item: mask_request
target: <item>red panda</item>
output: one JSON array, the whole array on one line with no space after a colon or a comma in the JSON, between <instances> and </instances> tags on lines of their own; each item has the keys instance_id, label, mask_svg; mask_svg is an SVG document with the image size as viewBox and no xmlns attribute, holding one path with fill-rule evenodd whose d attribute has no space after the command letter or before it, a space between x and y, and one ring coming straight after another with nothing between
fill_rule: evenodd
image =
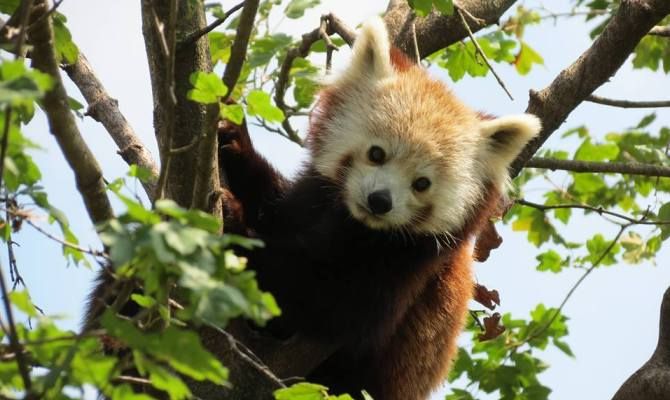
<instances>
[{"instance_id":1,"label":"red panda","mask_svg":"<svg viewBox=\"0 0 670 400\"><path fill-rule=\"evenodd\" d=\"M228 129L220 130L220 158L230 189L243 208L245 228L264 241L266 247L247 253L250 268L256 269L260 287L274 294L284 314L268 326L275 335L287 337L296 333L343 344L337 351L308 375L306 379L329 386L333 393L348 392L355 395L366 389L376 400L400 400L423 399L443 380L456 353L456 339L463 326L473 288L471 273L472 250L471 239L491 216L509 184L508 167L527 142L541 130L538 118L525 114L486 120L462 103L445 87L391 46L381 18L365 23L354 45L352 62L344 72L323 88L310 121L307 144L311 155L301 174L292 183L280 176L253 148L247 135L231 135Z\"/></svg>"}]
</instances>

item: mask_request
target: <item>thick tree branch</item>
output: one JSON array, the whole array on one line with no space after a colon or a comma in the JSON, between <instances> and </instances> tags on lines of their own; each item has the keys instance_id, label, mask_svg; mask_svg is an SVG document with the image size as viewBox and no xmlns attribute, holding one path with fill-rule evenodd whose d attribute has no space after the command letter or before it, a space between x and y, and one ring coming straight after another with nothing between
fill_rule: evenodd
<instances>
[{"instance_id":1,"label":"thick tree branch","mask_svg":"<svg viewBox=\"0 0 670 400\"><path fill-rule=\"evenodd\" d=\"M192 73L198 71L211 72L211 64L208 41L206 37L178 50L175 55L173 74L168 74L161 37L154 27L154 15L158 16L158 21L168 21L169 7L168 1L142 0L142 26L150 72L154 105L154 125L159 148L167 150L165 156L169 155L171 165L166 177L166 197L171 198L185 208L191 205L197 160L197 147L174 154L170 150L188 145L209 132L215 130L216 109L212 106L206 106L187 99L187 93L192 87L189 78ZM204 8L202 0L193 1L181 0L178 8L175 31L176 38L184 37L193 32L200 31L206 27ZM170 95L166 82L174 80L174 95L178 104L171 112L169 104L163 104ZM170 118L174 118L174 127L171 140L164 134ZM161 154L161 163L166 161Z\"/></svg>"},{"instance_id":2,"label":"thick tree branch","mask_svg":"<svg viewBox=\"0 0 670 400\"><path fill-rule=\"evenodd\" d=\"M436 12L424 18L414 19L412 11L406 1L391 1L384 18L394 45L402 50L407 54L413 54L413 43L412 24L416 23L416 34L417 40L420 45L420 54L423 58L468 36L468 33L457 14L446 16ZM472 32L476 32L489 25L497 23L502 14L514 4L516 0L458 0L458 7L468 16L473 15L476 19L469 18L468 25Z\"/></svg>"},{"instance_id":3,"label":"thick tree branch","mask_svg":"<svg viewBox=\"0 0 670 400\"><path fill-rule=\"evenodd\" d=\"M119 148L118 154L130 165L135 164L146 169L151 172L151 178L143 184L145 191L151 200L154 196L158 171L155 161L119 109L117 100L110 96L96 75L84 54L80 52L77 61L73 64L64 67L65 71L81 92L88 104L87 114L104 126Z\"/></svg>"},{"instance_id":4,"label":"thick tree branch","mask_svg":"<svg viewBox=\"0 0 670 400\"><path fill-rule=\"evenodd\" d=\"M92 153L84 141L78 129L73 115L68 105L68 98L61 79L59 67L54 46L54 32L51 18L45 18L35 23L29 32L30 41L33 46L32 57L34 67L52 77L55 86L45 96L42 104L47 117L50 129L63 153L75 176L77 187L83 199L92 222L96 224L103 222L113 217L112 209L106 191L101 169ZM40 0L35 4L44 12L48 11L48 1Z\"/></svg>"},{"instance_id":5,"label":"thick tree branch","mask_svg":"<svg viewBox=\"0 0 670 400\"><path fill-rule=\"evenodd\" d=\"M212 129L207 131L200 141L198 147L197 169L191 203L191 207L222 216L222 207L220 199L220 187L221 183L218 159L218 144L216 130ZM241 73L246 58L247 50L260 0L245 0L240 17L237 31L231 49L231 54L223 74L222 80L228 91L224 103L228 99L233 91Z\"/></svg>"},{"instance_id":6,"label":"thick tree branch","mask_svg":"<svg viewBox=\"0 0 670 400\"><path fill-rule=\"evenodd\" d=\"M594 95L590 95L584 100L594 103L616 107L627 108L653 108L670 107L670 101L639 101L619 100L606 98Z\"/></svg>"},{"instance_id":7,"label":"thick tree branch","mask_svg":"<svg viewBox=\"0 0 670 400\"><path fill-rule=\"evenodd\" d=\"M636 163L608 162L600 162L552 159L539 157L534 157L525 164L525 168L537 168L555 170L563 170L575 172L592 173L614 173L632 175L638 175L654 177L670 177L670 167L666 167L657 165Z\"/></svg>"},{"instance_id":8,"label":"thick tree branch","mask_svg":"<svg viewBox=\"0 0 670 400\"><path fill-rule=\"evenodd\" d=\"M640 40L656 24L670 12L670 2L666 0L622 0L619 9L593 44L571 65L562 71L549 86L539 92L532 91L527 112L537 115L542 121L543 128L538 137L528 144L512 165L511 176L516 176L526 163L549 137L564 121L570 113L596 89L610 78L621 66Z\"/></svg>"}]
</instances>

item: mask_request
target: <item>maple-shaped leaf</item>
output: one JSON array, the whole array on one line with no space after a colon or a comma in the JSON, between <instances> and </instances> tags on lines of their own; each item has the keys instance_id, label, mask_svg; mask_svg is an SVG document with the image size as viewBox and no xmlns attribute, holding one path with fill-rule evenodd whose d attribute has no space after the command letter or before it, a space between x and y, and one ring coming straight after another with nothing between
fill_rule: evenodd
<instances>
[{"instance_id":1,"label":"maple-shaped leaf","mask_svg":"<svg viewBox=\"0 0 670 400\"><path fill-rule=\"evenodd\" d=\"M488 221L477 237L475 244L473 256L474 260L479 262L483 262L487 260L491 251L499 247L502 243L502 238L498 233L492 221Z\"/></svg>"},{"instance_id":2,"label":"maple-shaped leaf","mask_svg":"<svg viewBox=\"0 0 670 400\"><path fill-rule=\"evenodd\" d=\"M483 320L484 326L484 333L480 334L477 338L481 341L485 341L494 339L501 335L505 331L505 327L500 324L501 316L499 313L495 313L489 317L485 317Z\"/></svg>"},{"instance_id":3,"label":"maple-shaped leaf","mask_svg":"<svg viewBox=\"0 0 670 400\"><path fill-rule=\"evenodd\" d=\"M474 300L481 304L485 307L491 310L495 309L496 305L500 305L500 301L499 292L496 290L489 290L484 286L476 283L474 294Z\"/></svg>"}]
</instances>

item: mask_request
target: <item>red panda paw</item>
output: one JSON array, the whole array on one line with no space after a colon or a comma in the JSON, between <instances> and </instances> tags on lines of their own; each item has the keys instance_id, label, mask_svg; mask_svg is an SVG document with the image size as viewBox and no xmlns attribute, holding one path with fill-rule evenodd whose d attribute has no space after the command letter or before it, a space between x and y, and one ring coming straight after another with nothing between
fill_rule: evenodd
<instances>
[{"instance_id":1,"label":"red panda paw","mask_svg":"<svg viewBox=\"0 0 670 400\"><path fill-rule=\"evenodd\" d=\"M225 153L239 154L253 152L253 148L251 142L245 123L241 125L237 125L227 120L220 120L218 124L218 138L220 150Z\"/></svg>"}]
</instances>

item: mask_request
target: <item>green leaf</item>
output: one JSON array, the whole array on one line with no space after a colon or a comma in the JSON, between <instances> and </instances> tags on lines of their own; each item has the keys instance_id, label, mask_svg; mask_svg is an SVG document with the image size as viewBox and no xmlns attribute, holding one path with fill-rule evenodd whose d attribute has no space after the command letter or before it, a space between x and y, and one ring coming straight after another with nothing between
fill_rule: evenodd
<instances>
[{"instance_id":1,"label":"green leaf","mask_svg":"<svg viewBox=\"0 0 670 400\"><path fill-rule=\"evenodd\" d=\"M295 79L294 84L293 96L298 104L298 107L305 108L312 104L313 101L319 88L315 81L311 79L299 77Z\"/></svg>"},{"instance_id":2,"label":"green leaf","mask_svg":"<svg viewBox=\"0 0 670 400\"><path fill-rule=\"evenodd\" d=\"M237 125L241 125L244 120L244 110L242 106L238 104L220 104L220 112L219 114L221 118L226 119Z\"/></svg>"},{"instance_id":3,"label":"green leaf","mask_svg":"<svg viewBox=\"0 0 670 400\"><path fill-rule=\"evenodd\" d=\"M606 188L606 185L602 177L594 174L586 173L580 173L576 174L573 174L573 183L572 188L576 193L581 194L592 194L597 192L602 189Z\"/></svg>"},{"instance_id":4,"label":"green leaf","mask_svg":"<svg viewBox=\"0 0 670 400\"><path fill-rule=\"evenodd\" d=\"M233 40L233 36L225 33L219 32L210 32L208 35L210 48L210 52L212 59L214 63L218 62L227 63L230 56L230 52Z\"/></svg>"},{"instance_id":5,"label":"green leaf","mask_svg":"<svg viewBox=\"0 0 670 400\"><path fill-rule=\"evenodd\" d=\"M0 0L0 12L4 14L11 15L12 15L19 5L20 4L20 0Z\"/></svg>"},{"instance_id":6,"label":"green leaf","mask_svg":"<svg viewBox=\"0 0 670 400\"><path fill-rule=\"evenodd\" d=\"M658 219L662 221L670 221L670 202L664 204L659 208L658 215ZM667 239L670 235L670 225L666 224L661 226L661 236L663 240Z\"/></svg>"},{"instance_id":7,"label":"green leaf","mask_svg":"<svg viewBox=\"0 0 670 400\"><path fill-rule=\"evenodd\" d=\"M56 52L60 62L67 64L73 64L78 60L79 50L72 40L71 34L65 24L67 20L65 16L55 11L53 19L54 35Z\"/></svg>"},{"instance_id":8,"label":"green leaf","mask_svg":"<svg viewBox=\"0 0 670 400\"><path fill-rule=\"evenodd\" d=\"M129 169L128 176L136 178L143 182L148 182L152 177L152 172L147 168L139 166L135 164L132 164Z\"/></svg>"},{"instance_id":9,"label":"green leaf","mask_svg":"<svg viewBox=\"0 0 670 400\"><path fill-rule=\"evenodd\" d=\"M574 158L576 160L591 161L603 161L616 159L619 153L619 147L615 144L612 143L608 144L593 144L589 138L586 138L582 143L575 153Z\"/></svg>"},{"instance_id":10,"label":"green leaf","mask_svg":"<svg viewBox=\"0 0 670 400\"><path fill-rule=\"evenodd\" d=\"M37 317L38 315L37 311L35 307L30 299L28 292L24 290L25 291L14 291L9 294L12 304L25 314L30 317Z\"/></svg>"},{"instance_id":11,"label":"green leaf","mask_svg":"<svg viewBox=\"0 0 670 400\"><path fill-rule=\"evenodd\" d=\"M454 9L453 0L433 0L433 3L436 9L440 12L445 15L451 15L454 13Z\"/></svg>"},{"instance_id":12,"label":"green leaf","mask_svg":"<svg viewBox=\"0 0 670 400\"><path fill-rule=\"evenodd\" d=\"M179 400L189 398L191 397L191 392L184 382L175 375L164 368L154 364L150 363L148 367L149 374L149 378L153 386L158 389L168 393L171 400Z\"/></svg>"},{"instance_id":13,"label":"green leaf","mask_svg":"<svg viewBox=\"0 0 670 400\"><path fill-rule=\"evenodd\" d=\"M556 273L560 272L566 264L560 254L553 250L549 250L545 252L540 254L535 258L539 261L539 265L535 268L539 271L550 271Z\"/></svg>"},{"instance_id":14,"label":"green leaf","mask_svg":"<svg viewBox=\"0 0 670 400\"><path fill-rule=\"evenodd\" d=\"M515 64L517 71L520 75L525 75L529 73L532 68L533 64L537 64L544 65L544 61L542 57L524 41L520 41L521 45L520 51L516 59Z\"/></svg>"},{"instance_id":15,"label":"green leaf","mask_svg":"<svg viewBox=\"0 0 670 400\"><path fill-rule=\"evenodd\" d=\"M477 400L466 390L454 388L451 388L452 393L448 394L445 398L445 400Z\"/></svg>"},{"instance_id":16,"label":"green leaf","mask_svg":"<svg viewBox=\"0 0 670 400\"><path fill-rule=\"evenodd\" d=\"M644 128L648 126L653 122L655 121L656 117L656 113L652 113L647 115L637 124L636 128L640 129Z\"/></svg>"},{"instance_id":17,"label":"green leaf","mask_svg":"<svg viewBox=\"0 0 670 400\"><path fill-rule=\"evenodd\" d=\"M306 9L311 8L319 4L321 2L318 0L291 0L287 6L284 11L285 15L289 18L295 19L300 18L304 15Z\"/></svg>"},{"instance_id":18,"label":"green leaf","mask_svg":"<svg viewBox=\"0 0 670 400\"><path fill-rule=\"evenodd\" d=\"M158 359L166 362L177 371L197 380L202 380L206 379L218 384L226 383L228 372L215 357L204 349L197 334L191 331L181 330L171 326L158 333L141 332L128 321L118 319L110 312L106 312L101 318L101 324L111 336L118 338L132 348L148 352Z\"/></svg>"},{"instance_id":19,"label":"green leaf","mask_svg":"<svg viewBox=\"0 0 670 400\"><path fill-rule=\"evenodd\" d=\"M590 254L583 259L589 262L593 265L600 259L600 265L611 265L616 262L615 255L619 252L620 248L619 244L613 245L611 249L607 250L611 246L611 241L606 241L602 234L596 234L586 242L586 247L589 253Z\"/></svg>"},{"instance_id":20,"label":"green leaf","mask_svg":"<svg viewBox=\"0 0 670 400\"><path fill-rule=\"evenodd\" d=\"M281 51L286 49L291 44L293 40L289 35L282 33L270 35L255 39L250 46L250 54L248 60L248 65L250 68L254 68L265 65L275 56Z\"/></svg>"},{"instance_id":21,"label":"green leaf","mask_svg":"<svg viewBox=\"0 0 670 400\"><path fill-rule=\"evenodd\" d=\"M135 293L130 296L132 300L142 307L145 308L151 308L157 303L155 299L149 296L140 295L140 294Z\"/></svg>"},{"instance_id":22,"label":"green leaf","mask_svg":"<svg viewBox=\"0 0 670 400\"><path fill-rule=\"evenodd\" d=\"M321 385L310 383L302 382L293 385L287 388L279 389L274 392L274 396L276 400L327 400L327 387Z\"/></svg>"},{"instance_id":23,"label":"green leaf","mask_svg":"<svg viewBox=\"0 0 670 400\"><path fill-rule=\"evenodd\" d=\"M282 111L274 105L273 105L269 94L260 90L253 90L246 96L247 106L247 112L253 116L258 116L270 122L274 122L278 123L284 121L284 115Z\"/></svg>"},{"instance_id":24,"label":"green leaf","mask_svg":"<svg viewBox=\"0 0 670 400\"><path fill-rule=\"evenodd\" d=\"M424 17L428 15L432 10L433 0L409 0L409 6L413 9L417 16Z\"/></svg>"},{"instance_id":25,"label":"green leaf","mask_svg":"<svg viewBox=\"0 0 670 400\"><path fill-rule=\"evenodd\" d=\"M199 71L192 73L189 79L194 88L188 92L187 97L193 101L204 104L210 104L217 103L220 97L225 97L228 91L221 79L216 73L212 72L207 73Z\"/></svg>"}]
</instances>

